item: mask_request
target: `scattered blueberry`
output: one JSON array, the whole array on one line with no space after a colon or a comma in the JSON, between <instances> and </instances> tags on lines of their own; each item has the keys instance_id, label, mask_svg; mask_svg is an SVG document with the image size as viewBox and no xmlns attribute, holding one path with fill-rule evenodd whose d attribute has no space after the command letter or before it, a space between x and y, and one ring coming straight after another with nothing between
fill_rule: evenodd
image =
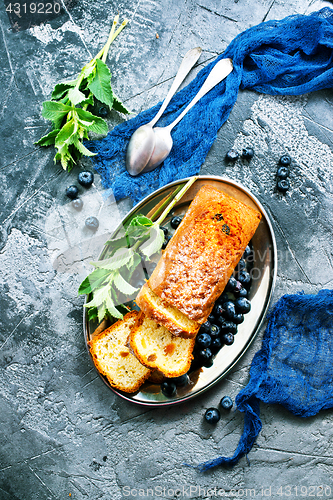
<instances>
[{"instance_id":1,"label":"scattered blueberry","mask_svg":"<svg viewBox=\"0 0 333 500\"><path fill-rule=\"evenodd\" d=\"M200 350L198 354L202 362L205 362L211 360L212 356L212 354L211 350L207 347L207 348Z\"/></svg>"},{"instance_id":2,"label":"scattered blueberry","mask_svg":"<svg viewBox=\"0 0 333 500\"><path fill-rule=\"evenodd\" d=\"M238 275L238 281L245 287L249 287L249 286L251 282L251 277L249 273L247 271L243 270L244 271L240 271Z\"/></svg>"},{"instance_id":3,"label":"scattered blueberry","mask_svg":"<svg viewBox=\"0 0 333 500\"><path fill-rule=\"evenodd\" d=\"M188 374L185 374L178 377L175 377L169 380L173 383L178 387L183 387L189 384L190 380Z\"/></svg>"},{"instance_id":4,"label":"scattered blueberry","mask_svg":"<svg viewBox=\"0 0 333 500\"><path fill-rule=\"evenodd\" d=\"M210 347L212 340L211 336L207 333L199 333L196 338L196 341L197 345L203 348L205 348Z\"/></svg>"},{"instance_id":5,"label":"scattered blueberry","mask_svg":"<svg viewBox=\"0 0 333 500\"><path fill-rule=\"evenodd\" d=\"M291 163L291 159L289 155L285 155L281 156L281 157L279 161L281 165L285 166L289 166Z\"/></svg>"},{"instance_id":6,"label":"scattered blueberry","mask_svg":"<svg viewBox=\"0 0 333 500\"><path fill-rule=\"evenodd\" d=\"M282 166L278 168L277 172L277 176L281 179L287 179L287 178L289 175L289 170L287 166Z\"/></svg>"},{"instance_id":7,"label":"scattered blueberry","mask_svg":"<svg viewBox=\"0 0 333 500\"><path fill-rule=\"evenodd\" d=\"M90 217L88 217L85 222L85 226L91 230L95 231L97 230L99 226L99 222L97 218L92 216Z\"/></svg>"},{"instance_id":8,"label":"scattered blueberry","mask_svg":"<svg viewBox=\"0 0 333 500\"><path fill-rule=\"evenodd\" d=\"M235 162L239 157L239 153L235 150L232 149L228 151L226 155L226 160L228 161Z\"/></svg>"},{"instance_id":9,"label":"scattered blueberry","mask_svg":"<svg viewBox=\"0 0 333 500\"><path fill-rule=\"evenodd\" d=\"M66 193L67 197L68 197L73 200L78 197L79 191L77 187L78 186L72 185L66 189Z\"/></svg>"},{"instance_id":10,"label":"scattered blueberry","mask_svg":"<svg viewBox=\"0 0 333 500\"><path fill-rule=\"evenodd\" d=\"M74 208L78 211L80 211L81 210L83 206L83 202L82 199L78 198L77 198L73 200L72 203L73 208Z\"/></svg>"},{"instance_id":11,"label":"scattered blueberry","mask_svg":"<svg viewBox=\"0 0 333 500\"><path fill-rule=\"evenodd\" d=\"M249 300L247 298L243 297L240 297L235 300L235 304L236 310L238 313L247 314L251 309L251 304Z\"/></svg>"},{"instance_id":12,"label":"scattered blueberry","mask_svg":"<svg viewBox=\"0 0 333 500\"><path fill-rule=\"evenodd\" d=\"M236 314L235 314L233 318L233 322L237 325L243 323L244 319L244 315L239 313L238 313Z\"/></svg>"},{"instance_id":13,"label":"scattered blueberry","mask_svg":"<svg viewBox=\"0 0 333 500\"><path fill-rule=\"evenodd\" d=\"M218 317L222 315L224 311L223 305L219 302L215 304L213 310L214 315L216 315Z\"/></svg>"},{"instance_id":14,"label":"scattered blueberry","mask_svg":"<svg viewBox=\"0 0 333 500\"><path fill-rule=\"evenodd\" d=\"M211 344L210 348L213 354L215 354L222 348L223 344L222 340L218 337L216 338L214 338Z\"/></svg>"},{"instance_id":15,"label":"scattered blueberry","mask_svg":"<svg viewBox=\"0 0 333 500\"><path fill-rule=\"evenodd\" d=\"M230 410L233 406L233 402L231 398L229 396L225 396L221 399L220 403L221 407L226 410Z\"/></svg>"},{"instance_id":16,"label":"scattered blueberry","mask_svg":"<svg viewBox=\"0 0 333 500\"><path fill-rule=\"evenodd\" d=\"M251 248L248 244L247 247L246 247L243 255L242 258L246 260L247 259L248 259L252 252Z\"/></svg>"},{"instance_id":17,"label":"scattered blueberry","mask_svg":"<svg viewBox=\"0 0 333 500\"><path fill-rule=\"evenodd\" d=\"M211 324L209 321L207 321L201 325L200 331L203 332L209 333L210 332Z\"/></svg>"},{"instance_id":18,"label":"scattered blueberry","mask_svg":"<svg viewBox=\"0 0 333 500\"><path fill-rule=\"evenodd\" d=\"M176 393L176 384L173 382L168 381L164 381L161 385L161 390L164 395L168 397L173 397Z\"/></svg>"},{"instance_id":19,"label":"scattered blueberry","mask_svg":"<svg viewBox=\"0 0 333 500\"><path fill-rule=\"evenodd\" d=\"M244 259L240 259L240 260L237 266L237 270L240 271L246 269L246 261Z\"/></svg>"},{"instance_id":20,"label":"scattered blueberry","mask_svg":"<svg viewBox=\"0 0 333 500\"><path fill-rule=\"evenodd\" d=\"M221 334L226 333L231 332L229 333L236 334L237 332L237 325L234 323L230 321L226 321L224 318L220 318L219 324L220 322Z\"/></svg>"},{"instance_id":21,"label":"scattered blueberry","mask_svg":"<svg viewBox=\"0 0 333 500\"><path fill-rule=\"evenodd\" d=\"M237 294L238 297L246 297L248 296L248 292L247 289L242 287Z\"/></svg>"},{"instance_id":22,"label":"scattered blueberry","mask_svg":"<svg viewBox=\"0 0 333 500\"><path fill-rule=\"evenodd\" d=\"M223 315L224 315L226 319L232 320L236 313L235 306L233 302L232 301L228 301L224 303L223 302L222 308L223 306Z\"/></svg>"},{"instance_id":23,"label":"scattered blueberry","mask_svg":"<svg viewBox=\"0 0 333 500\"><path fill-rule=\"evenodd\" d=\"M98 113L100 117L105 118L107 117L108 113L108 109L104 106L103 106L99 108Z\"/></svg>"},{"instance_id":24,"label":"scattered blueberry","mask_svg":"<svg viewBox=\"0 0 333 500\"><path fill-rule=\"evenodd\" d=\"M208 423L212 424L216 424L220 419L220 413L218 409L214 408L210 408L206 410L205 415L205 419Z\"/></svg>"},{"instance_id":25,"label":"scattered blueberry","mask_svg":"<svg viewBox=\"0 0 333 500\"><path fill-rule=\"evenodd\" d=\"M289 189L290 185L289 180L287 179L283 179L279 181L278 181L277 185L277 189L281 192L285 193Z\"/></svg>"},{"instance_id":26,"label":"scattered blueberry","mask_svg":"<svg viewBox=\"0 0 333 500\"><path fill-rule=\"evenodd\" d=\"M236 281L235 277L231 276L225 288L225 291L228 292L228 291L232 292L236 289L237 285L237 279Z\"/></svg>"},{"instance_id":27,"label":"scattered blueberry","mask_svg":"<svg viewBox=\"0 0 333 500\"><path fill-rule=\"evenodd\" d=\"M226 332L221 335L221 339L223 343L229 346L233 344L234 340L234 335L230 332Z\"/></svg>"},{"instance_id":28,"label":"scattered blueberry","mask_svg":"<svg viewBox=\"0 0 333 500\"><path fill-rule=\"evenodd\" d=\"M176 229L180 224L182 220L183 219L179 216L175 216L171 219L170 224L173 229Z\"/></svg>"},{"instance_id":29,"label":"scattered blueberry","mask_svg":"<svg viewBox=\"0 0 333 500\"><path fill-rule=\"evenodd\" d=\"M165 249L171 238L171 236L166 236L162 245L162 249Z\"/></svg>"},{"instance_id":30,"label":"scattered blueberry","mask_svg":"<svg viewBox=\"0 0 333 500\"><path fill-rule=\"evenodd\" d=\"M249 147L247 147L242 150L242 157L247 160L251 160L252 159L254 155L254 151L253 148Z\"/></svg>"},{"instance_id":31,"label":"scattered blueberry","mask_svg":"<svg viewBox=\"0 0 333 500\"><path fill-rule=\"evenodd\" d=\"M83 171L78 174L78 181L83 187L87 188L91 186L94 180L94 175L92 172L88 171Z\"/></svg>"},{"instance_id":32,"label":"scattered blueberry","mask_svg":"<svg viewBox=\"0 0 333 500\"><path fill-rule=\"evenodd\" d=\"M210 335L212 339L213 339L219 336L221 331L220 327L214 324L212 324L210 330Z\"/></svg>"},{"instance_id":33,"label":"scattered blueberry","mask_svg":"<svg viewBox=\"0 0 333 500\"><path fill-rule=\"evenodd\" d=\"M168 236L168 232L169 232L167 227L163 226L160 226L160 228L164 233L165 236Z\"/></svg>"}]
</instances>

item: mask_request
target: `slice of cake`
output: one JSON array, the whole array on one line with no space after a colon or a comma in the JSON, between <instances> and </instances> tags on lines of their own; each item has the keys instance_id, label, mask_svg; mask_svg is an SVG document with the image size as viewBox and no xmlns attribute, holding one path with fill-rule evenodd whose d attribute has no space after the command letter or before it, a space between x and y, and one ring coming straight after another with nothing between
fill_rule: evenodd
<instances>
[{"instance_id":1,"label":"slice of cake","mask_svg":"<svg viewBox=\"0 0 333 500\"><path fill-rule=\"evenodd\" d=\"M172 335L164 326L158 324L141 312L138 317L135 325L130 335L130 346L138 360L144 365L152 369L157 369L167 377L176 377L185 374L189 369L193 358L192 353L194 347L195 339L186 339Z\"/></svg>"},{"instance_id":2,"label":"slice of cake","mask_svg":"<svg viewBox=\"0 0 333 500\"><path fill-rule=\"evenodd\" d=\"M134 326L139 313L136 310L126 314L123 319L118 321L110 327L97 335L88 343L93 360L96 367L99 372L106 376L111 386L119 390L129 393L136 392L145 381L151 375L151 370L141 364L135 356L130 351L127 345L130 332Z\"/></svg>"}]
</instances>

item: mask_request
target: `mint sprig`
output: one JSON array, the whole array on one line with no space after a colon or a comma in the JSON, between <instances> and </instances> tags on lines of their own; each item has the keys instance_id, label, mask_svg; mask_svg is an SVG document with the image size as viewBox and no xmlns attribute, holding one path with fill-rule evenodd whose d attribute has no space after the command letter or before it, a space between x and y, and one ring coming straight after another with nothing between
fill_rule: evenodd
<instances>
[{"instance_id":1,"label":"mint sprig","mask_svg":"<svg viewBox=\"0 0 333 500\"><path fill-rule=\"evenodd\" d=\"M124 303L134 299L139 289L133 286L130 282L134 273L142 261L141 255L148 259L161 250L164 239L164 232L159 228L173 207L198 178L193 176L187 183L179 186L175 190L155 212L151 218L139 214L132 218L126 225L121 234L106 242L108 258L91 263L95 268L81 284L78 291L79 295L89 295L89 300L85 305L88 310L88 320L98 318L100 323L106 315L111 318L122 319L123 313L127 311ZM153 222L156 217L157 221Z\"/></svg>"},{"instance_id":2,"label":"mint sprig","mask_svg":"<svg viewBox=\"0 0 333 500\"><path fill-rule=\"evenodd\" d=\"M54 161L59 161L64 169L70 171L82 156L94 156L95 154L90 151L83 145L83 141L89 138L87 133L91 132L102 135L107 135L108 127L104 119L95 115L87 110L89 105L94 105L94 100L97 99L108 107L122 113L129 114L128 110L114 94L111 85L111 72L105 63L111 43L128 23L126 18L116 31L116 27L119 19L119 14L114 19L107 43L96 56L86 65L82 69L76 79L56 84L52 93L51 100L43 103L42 117L52 122L53 130L41 138L35 144L44 147L54 145L57 150Z\"/></svg>"}]
</instances>

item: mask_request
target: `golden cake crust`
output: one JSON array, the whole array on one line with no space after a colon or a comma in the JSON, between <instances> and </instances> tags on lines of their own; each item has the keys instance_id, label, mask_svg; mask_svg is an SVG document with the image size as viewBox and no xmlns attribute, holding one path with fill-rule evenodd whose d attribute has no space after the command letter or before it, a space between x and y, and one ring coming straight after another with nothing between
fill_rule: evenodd
<instances>
[{"instance_id":1,"label":"golden cake crust","mask_svg":"<svg viewBox=\"0 0 333 500\"><path fill-rule=\"evenodd\" d=\"M209 185L205 185L197 193L181 223L169 243L163 255L148 282L151 289L161 298L182 312L189 318L201 324L205 322L213 307L216 300L221 294L259 224L261 217L260 212L235 199L223 192Z\"/></svg>"}]
</instances>

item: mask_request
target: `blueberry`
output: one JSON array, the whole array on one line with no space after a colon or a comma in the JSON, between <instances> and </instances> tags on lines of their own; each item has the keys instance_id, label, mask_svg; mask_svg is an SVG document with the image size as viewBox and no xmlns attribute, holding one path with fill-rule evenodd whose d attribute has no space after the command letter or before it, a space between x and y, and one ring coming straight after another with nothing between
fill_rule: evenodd
<instances>
[{"instance_id":1,"label":"blueberry","mask_svg":"<svg viewBox=\"0 0 333 500\"><path fill-rule=\"evenodd\" d=\"M83 187L87 188L91 186L94 180L94 175L92 172L88 171L83 171L79 173L78 177L78 181Z\"/></svg>"},{"instance_id":2,"label":"blueberry","mask_svg":"<svg viewBox=\"0 0 333 500\"><path fill-rule=\"evenodd\" d=\"M85 226L91 230L95 231L97 230L99 226L99 222L97 218L92 216L90 217L88 217L85 221Z\"/></svg>"},{"instance_id":3,"label":"blueberry","mask_svg":"<svg viewBox=\"0 0 333 500\"><path fill-rule=\"evenodd\" d=\"M250 274L246 271L242 270L244 271L240 271L238 275L238 281L245 287L249 287L249 286L251 282L251 278Z\"/></svg>"},{"instance_id":4,"label":"blueberry","mask_svg":"<svg viewBox=\"0 0 333 500\"><path fill-rule=\"evenodd\" d=\"M231 162L235 162L239 157L239 154L236 150L232 149L228 151L226 155L226 160Z\"/></svg>"},{"instance_id":5,"label":"blueberry","mask_svg":"<svg viewBox=\"0 0 333 500\"><path fill-rule=\"evenodd\" d=\"M228 292L232 292L236 289L237 285L237 279L236 281L235 277L231 276L225 288L225 291Z\"/></svg>"},{"instance_id":6,"label":"blueberry","mask_svg":"<svg viewBox=\"0 0 333 500\"><path fill-rule=\"evenodd\" d=\"M246 297L248 296L248 292L247 289L242 287L237 294L237 297Z\"/></svg>"},{"instance_id":7,"label":"blueberry","mask_svg":"<svg viewBox=\"0 0 333 500\"><path fill-rule=\"evenodd\" d=\"M202 332L208 333L210 332L211 324L209 321L207 321L201 325L200 330Z\"/></svg>"},{"instance_id":8,"label":"blueberry","mask_svg":"<svg viewBox=\"0 0 333 500\"><path fill-rule=\"evenodd\" d=\"M287 166L282 166L278 168L277 172L277 176L281 179L287 179L287 178L289 175L289 170Z\"/></svg>"},{"instance_id":9,"label":"blueberry","mask_svg":"<svg viewBox=\"0 0 333 500\"><path fill-rule=\"evenodd\" d=\"M207 347L208 348L202 349L198 352L200 358L202 362L205 362L211 360L212 356L212 354L211 350Z\"/></svg>"},{"instance_id":10,"label":"blueberry","mask_svg":"<svg viewBox=\"0 0 333 500\"><path fill-rule=\"evenodd\" d=\"M108 110L105 106L101 106L103 107L100 107L98 111L98 115L103 118L106 118L108 114Z\"/></svg>"},{"instance_id":11,"label":"blueberry","mask_svg":"<svg viewBox=\"0 0 333 500\"><path fill-rule=\"evenodd\" d=\"M242 157L247 160L251 160L252 159L254 155L254 151L253 148L249 147L247 147L242 150Z\"/></svg>"},{"instance_id":12,"label":"blueberry","mask_svg":"<svg viewBox=\"0 0 333 500\"><path fill-rule=\"evenodd\" d=\"M215 321L215 316L212 312L208 317L207 319L210 323L214 323Z\"/></svg>"},{"instance_id":13,"label":"blueberry","mask_svg":"<svg viewBox=\"0 0 333 500\"><path fill-rule=\"evenodd\" d=\"M285 193L289 189L290 185L289 180L287 179L283 179L277 182L277 189L281 192Z\"/></svg>"},{"instance_id":14,"label":"blueberry","mask_svg":"<svg viewBox=\"0 0 333 500\"><path fill-rule=\"evenodd\" d=\"M171 219L170 224L173 229L176 229L180 224L182 220L183 219L179 216L175 216Z\"/></svg>"},{"instance_id":15,"label":"blueberry","mask_svg":"<svg viewBox=\"0 0 333 500\"><path fill-rule=\"evenodd\" d=\"M224 311L224 309L221 303L216 303L214 306L213 311L214 315L218 317L222 315Z\"/></svg>"},{"instance_id":16,"label":"blueberry","mask_svg":"<svg viewBox=\"0 0 333 500\"><path fill-rule=\"evenodd\" d=\"M164 241L162 245L162 249L165 249L167 246L171 238L170 236L166 236L164 239Z\"/></svg>"},{"instance_id":17,"label":"blueberry","mask_svg":"<svg viewBox=\"0 0 333 500\"><path fill-rule=\"evenodd\" d=\"M77 198L73 200L72 203L73 208L74 208L78 211L80 211L81 210L83 206L83 202L82 199L78 198Z\"/></svg>"},{"instance_id":18,"label":"blueberry","mask_svg":"<svg viewBox=\"0 0 333 500\"><path fill-rule=\"evenodd\" d=\"M233 344L234 340L234 335L230 332L226 332L221 335L221 339L223 343L229 346Z\"/></svg>"},{"instance_id":19,"label":"blueberry","mask_svg":"<svg viewBox=\"0 0 333 500\"><path fill-rule=\"evenodd\" d=\"M220 319L220 326L222 335L224 333L225 333L229 332L233 334L236 334L237 332L237 325L234 323L230 321L227 321L223 318Z\"/></svg>"},{"instance_id":20,"label":"blueberry","mask_svg":"<svg viewBox=\"0 0 333 500\"><path fill-rule=\"evenodd\" d=\"M244 297L240 297L235 300L235 304L236 310L238 313L247 314L251 309L251 304L249 300Z\"/></svg>"},{"instance_id":21,"label":"blueberry","mask_svg":"<svg viewBox=\"0 0 333 500\"><path fill-rule=\"evenodd\" d=\"M66 190L66 196L73 200L76 199L79 193L78 187L74 185L70 185Z\"/></svg>"},{"instance_id":22,"label":"blueberry","mask_svg":"<svg viewBox=\"0 0 333 500\"><path fill-rule=\"evenodd\" d=\"M251 255L252 251L250 246L248 245L247 245L243 254L242 258L246 260Z\"/></svg>"},{"instance_id":23,"label":"blueberry","mask_svg":"<svg viewBox=\"0 0 333 500\"><path fill-rule=\"evenodd\" d=\"M214 324L212 324L210 330L210 335L212 339L213 339L219 336L221 331L220 327Z\"/></svg>"},{"instance_id":24,"label":"blueberry","mask_svg":"<svg viewBox=\"0 0 333 500\"><path fill-rule=\"evenodd\" d=\"M246 269L246 261L244 259L240 259L239 263L238 261L237 270L240 271Z\"/></svg>"},{"instance_id":25,"label":"blueberry","mask_svg":"<svg viewBox=\"0 0 333 500\"><path fill-rule=\"evenodd\" d=\"M244 315L239 313L237 314L235 314L233 318L233 322L237 325L243 323L244 319Z\"/></svg>"},{"instance_id":26,"label":"blueberry","mask_svg":"<svg viewBox=\"0 0 333 500\"><path fill-rule=\"evenodd\" d=\"M173 397L176 393L176 384L173 382L168 381L164 381L161 385L161 390L164 395L168 397Z\"/></svg>"},{"instance_id":27,"label":"blueberry","mask_svg":"<svg viewBox=\"0 0 333 500\"><path fill-rule=\"evenodd\" d=\"M291 163L291 159L289 155L285 155L281 156L281 157L279 161L281 165L285 166L289 166Z\"/></svg>"},{"instance_id":28,"label":"blueberry","mask_svg":"<svg viewBox=\"0 0 333 500\"><path fill-rule=\"evenodd\" d=\"M218 409L214 408L210 408L208 409L207 409L204 416L206 421L207 422L211 424L216 424L220 419L220 413Z\"/></svg>"},{"instance_id":29,"label":"blueberry","mask_svg":"<svg viewBox=\"0 0 333 500\"><path fill-rule=\"evenodd\" d=\"M160 228L164 233L165 236L168 236L168 232L169 232L167 227L161 226L160 227Z\"/></svg>"},{"instance_id":30,"label":"blueberry","mask_svg":"<svg viewBox=\"0 0 333 500\"><path fill-rule=\"evenodd\" d=\"M211 336L207 333L199 333L196 338L196 341L197 345L203 348L206 348L210 346L212 341L212 340Z\"/></svg>"},{"instance_id":31,"label":"blueberry","mask_svg":"<svg viewBox=\"0 0 333 500\"><path fill-rule=\"evenodd\" d=\"M233 406L233 402L231 398L229 396L225 396L221 399L220 403L221 407L226 410L230 410Z\"/></svg>"},{"instance_id":32,"label":"blueberry","mask_svg":"<svg viewBox=\"0 0 333 500\"><path fill-rule=\"evenodd\" d=\"M213 354L215 354L222 348L223 344L222 340L218 337L216 338L214 338L211 344L210 348Z\"/></svg>"},{"instance_id":33,"label":"blueberry","mask_svg":"<svg viewBox=\"0 0 333 500\"><path fill-rule=\"evenodd\" d=\"M222 308L223 306L223 314L226 319L232 320L236 312L234 303L232 301L228 301L224 303L223 302Z\"/></svg>"},{"instance_id":34,"label":"blueberry","mask_svg":"<svg viewBox=\"0 0 333 500\"><path fill-rule=\"evenodd\" d=\"M223 292L217 300L216 303L221 304L222 304L227 301L230 300L230 293L232 292L223 291Z\"/></svg>"},{"instance_id":35,"label":"blueberry","mask_svg":"<svg viewBox=\"0 0 333 500\"><path fill-rule=\"evenodd\" d=\"M185 374L178 377L171 378L169 382L173 382L177 387L183 387L189 384L190 380L188 374Z\"/></svg>"}]
</instances>

